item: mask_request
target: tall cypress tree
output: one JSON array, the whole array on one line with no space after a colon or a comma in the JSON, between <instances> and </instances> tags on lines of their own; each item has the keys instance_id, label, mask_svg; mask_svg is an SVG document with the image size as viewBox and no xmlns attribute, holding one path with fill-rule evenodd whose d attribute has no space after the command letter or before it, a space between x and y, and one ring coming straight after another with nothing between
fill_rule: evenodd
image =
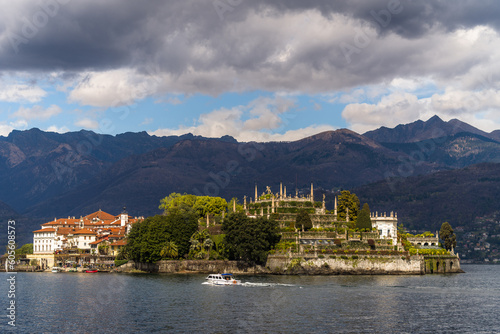
<instances>
[{"instance_id":1,"label":"tall cypress tree","mask_svg":"<svg viewBox=\"0 0 500 334\"><path fill-rule=\"evenodd\" d=\"M372 228L372 224L370 216L370 211L369 207L367 203L363 204L363 208L359 211L357 219L356 226L359 229L367 229L369 232Z\"/></svg>"}]
</instances>

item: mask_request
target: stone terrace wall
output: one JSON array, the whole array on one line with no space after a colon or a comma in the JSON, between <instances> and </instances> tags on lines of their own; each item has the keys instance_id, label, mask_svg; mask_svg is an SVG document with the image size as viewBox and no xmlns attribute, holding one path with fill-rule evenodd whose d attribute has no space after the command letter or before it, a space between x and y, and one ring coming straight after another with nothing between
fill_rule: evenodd
<instances>
[{"instance_id":1,"label":"stone terrace wall","mask_svg":"<svg viewBox=\"0 0 500 334\"><path fill-rule=\"evenodd\" d=\"M159 261L156 263L135 263L131 261L128 263L117 268L117 271L127 272L135 270L139 270L152 273L227 273L225 272L236 274L250 274L269 273L266 269L260 266L249 266L243 262L235 261L224 261L220 260L216 261L196 260L182 260L180 261L171 260L167 261Z\"/></svg>"},{"instance_id":2,"label":"stone terrace wall","mask_svg":"<svg viewBox=\"0 0 500 334\"><path fill-rule=\"evenodd\" d=\"M393 256L364 256L359 258L348 256L331 258L327 256L325 258L309 257L299 258L297 257L293 258L285 256L274 255L268 257L267 266L272 273L281 274L323 274L327 275L342 274L416 274L420 275L425 273L424 262L423 256L413 256L409 257Z\"/></svg>"},{"instance_id":3,"label":"stone terrace wall","mask_svg":"<svg viewBox=\"0 0 500 334\"><path fill-rule=\"evenodd\" d=\"M446 273L464 273L460 266L460 261L458 256L446 255L424 255L424 259L425 263L424 270L426 274L441 273L439 274Z\"/></svg>"}]
</instances>

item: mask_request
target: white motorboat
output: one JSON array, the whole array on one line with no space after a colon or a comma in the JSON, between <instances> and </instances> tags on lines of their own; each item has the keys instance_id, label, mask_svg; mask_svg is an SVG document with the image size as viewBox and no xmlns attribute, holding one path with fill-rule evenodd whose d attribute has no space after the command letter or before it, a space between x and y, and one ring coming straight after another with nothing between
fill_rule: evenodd
<instances>
[{"instance_id":1,"label":"white motorboat","mask_svg":"<svg viewBox=\"0 0 500 334\"><path fill-rule=\"evenodd\" d=\"M215 285L234 285L241 284L241 281L239 280L234 279L233 275L228 273L223 273L225 274L210 274L210 275L206 277L207 283Z\"/></svg>"},{"instance_id":2,"label":"white motorboat","mask_svg":"<svg viewBox=\"0 0 500 334\"><path fill-rule=\"evenodd\" d=\"M58 273L62 271L62 268L58 267L52 267L51 271L54 273Z\"/></svg>"}]
</instances>

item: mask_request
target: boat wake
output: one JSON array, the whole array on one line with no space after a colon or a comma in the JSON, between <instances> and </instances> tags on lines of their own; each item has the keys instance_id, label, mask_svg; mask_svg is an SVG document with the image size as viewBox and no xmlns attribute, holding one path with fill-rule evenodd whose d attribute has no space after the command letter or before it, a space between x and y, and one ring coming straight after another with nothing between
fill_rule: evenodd
<instances>
[{"instance_id":1,"label":"boat wake","mask_svg":"<svg viewBox=\"0 0 500 334\"><path fill-rule=\"evenodd\" d=\"M296 286L292 284L272 283L259 283L247 282L243 282L245 283L231 284L230 285L230 286L239 285L237 286L254 287L279 287L277 286L289 287ZM200 284L207 285L215 285L209 282L204 282Z\"/></svg>"},{"instance_id":2,"label":"boat wake","mask_svg":"<svg viewBox=\"0 0 500 334\"><path fill-rule=\"evenodd\" d=\"M248 282L245 282L240 284L240 285L250 287L271 287L280 286L289 287L296 286L292 284L274 283L258 283Z\"/></svg>"}]
</instances>

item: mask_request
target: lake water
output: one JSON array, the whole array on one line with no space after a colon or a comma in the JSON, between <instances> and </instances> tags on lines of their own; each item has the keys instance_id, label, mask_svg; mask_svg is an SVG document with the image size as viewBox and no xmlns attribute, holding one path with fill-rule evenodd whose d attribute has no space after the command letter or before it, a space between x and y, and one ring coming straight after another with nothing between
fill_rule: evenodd
<instances>
[{"instance_id":1,"label":"lake water","mask_svg":"<svg viewBox=\"0 0 500 334\"><path fill-rule=\"evenodd\" d=\"M187 333L315 333L500 333L500 266L464 265L465 274L408 276L239 276L243 282L251 282L240 286L212 286L202 284L206 275L172 275L44 273L17 273L16 278L16 328L7 325L8 287L6 279L8 274L2 273L0 287L2 310L0 332L14 331L21 333L133 333L143 332L164 333L172 332Z\"/></svg>"}]
</instances>

